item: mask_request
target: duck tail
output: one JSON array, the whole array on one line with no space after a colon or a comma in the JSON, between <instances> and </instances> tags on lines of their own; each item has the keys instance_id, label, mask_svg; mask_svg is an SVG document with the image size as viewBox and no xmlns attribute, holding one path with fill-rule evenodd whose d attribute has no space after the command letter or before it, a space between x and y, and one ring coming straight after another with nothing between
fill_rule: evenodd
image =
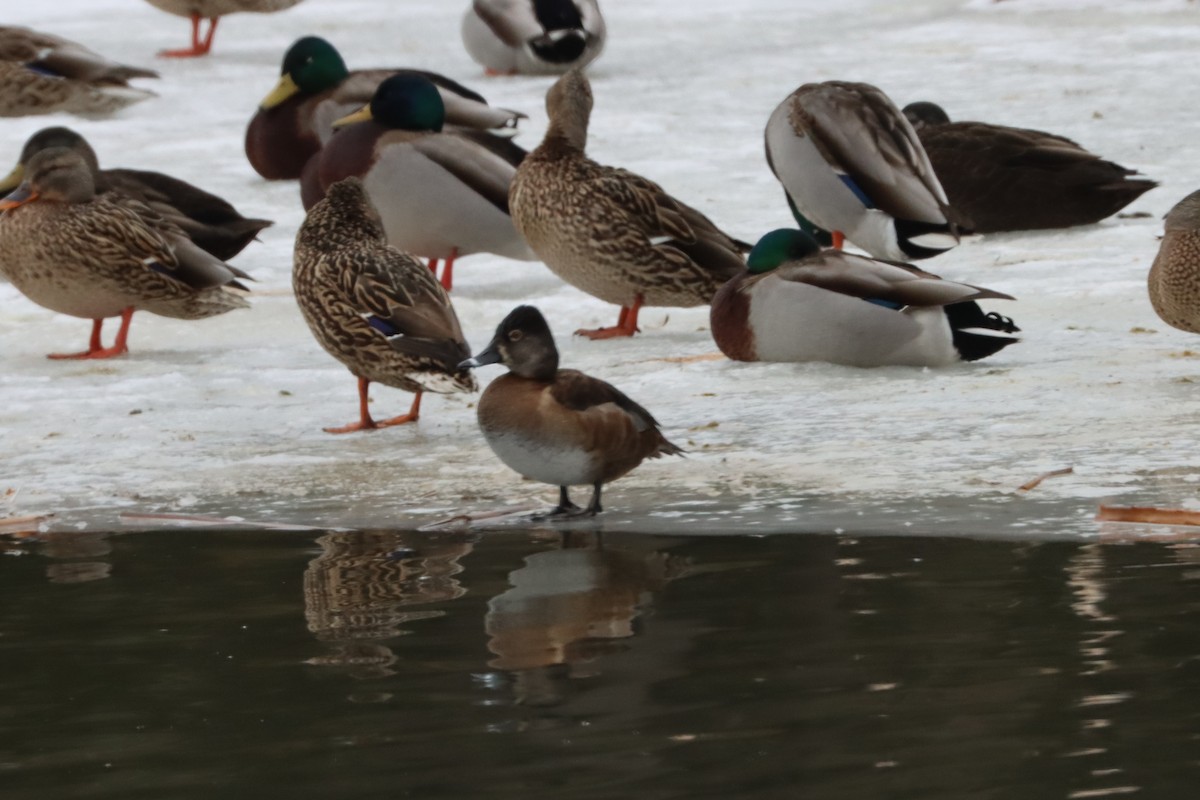
<instances>
[{"instance_id":1,"label":"duck tail","mask_svg":"<svg viewBox=\"0 0 1200 800\"><path fill-rule=\"evenodd\" d=\"M994 312L984 313L978 304L973 301L950 304L944 308L951 330L953 345L964 361L973 361L985 358L1020 340L1020 328L1010 319Z\"/></svg>"},{"instance_id":2,"label":"duck tail","mask_svg":"<svg viewBox=\"0 0 1200 800\"><path fill-rule=\"evenodd\" d=\"M958 245L963 235L970 233L954 222L932 223L897 218L894 222L897 243L902 252L910 259L924 259L938 255Z\"/></svg>"}]
</instances>

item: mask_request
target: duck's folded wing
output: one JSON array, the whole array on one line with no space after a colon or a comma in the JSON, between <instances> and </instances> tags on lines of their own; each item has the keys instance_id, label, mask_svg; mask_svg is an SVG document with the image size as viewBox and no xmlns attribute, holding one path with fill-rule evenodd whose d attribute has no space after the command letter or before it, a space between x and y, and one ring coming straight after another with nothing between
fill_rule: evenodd
<instances>
[{"instance_id":1,"label":"duck's folded wing","mask_svg":"<svg viewBox=\"0 0 1200 800\"><path fill-rule=\"evenodd\" d=\"M534 11L534 3L530 0L474 0L473 5L474 12L505 45L516 48L522 47L530 39L540 36L545 32Z\"/></svg>"},{"instance_id":2,"label":"duck's folded wing","mask_svg":"<svg viewBox=\"0 0 1200 800\"><path fill-rule=\"evenodd\" d=\"M897 217L928 222L945 221L947 200L927 156L910 124L881 91L869 85L831 82L806 91L804 86L794 94L791 110L794 128L799 124L812 133L816 144L831 164L852 178L876 206Z\"/></svg>"},{"instance_id":3,"label":"duck's folded wing","mask_svg":"<svg viewBox=\"0 0 1200 800\"><path fill-rule=\"evenodd\" d=\"M515 169L507 160L467 137L448 134L417 137L410 144L416 152L445 169L473 191L481 196L506 214L509 213L508 198L509 188Z\"/></svg>"},{"instance_id":4,"label":"duck's folded wing","mask_svg":"<svg viewBox=\"0 0 1200 800\"><path fill-rule=\"evenodd\" d=\"M760 280L772 274L789 281L809 284L830 291L867 300L883 300L907 306L937 306L982 299L1013 299L1010 295L980 287L943 279L913 267L847 254L840 254L828 251L819 256L785 264L772 272L764 274Z\"/></svg>"}]
</instances>

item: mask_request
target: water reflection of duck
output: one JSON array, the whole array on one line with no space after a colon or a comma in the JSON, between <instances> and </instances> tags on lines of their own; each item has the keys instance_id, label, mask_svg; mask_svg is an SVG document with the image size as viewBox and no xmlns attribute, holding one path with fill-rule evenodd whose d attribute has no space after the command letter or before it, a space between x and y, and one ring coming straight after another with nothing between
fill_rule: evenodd
<instances>
[{"instance_id":1,"label":"water reflection of duck","mask_svg":"<svg viewBox=\"0 0 1200 800\"><path fill-rule=\"evenodd\" d=\"M333 644L333 652L310 660L313 664L371 668L366 676L391 674L387 668L396 658L380 641L406 634L400 627L409 622L443 616L442 610L403 610L410 606L450 601L466 593L456 577L462 570L457 560L471 552L472 544L456 539L434 538L418 534L377 531L333 532L316 540L323 552L310 562L304 576L305 615L308 627L318 640Z\"/></svg>"},{"instance_id":2,"label":"water reflection of duck","mask_svg":"<svg viewBox=\"0 0 1200 800\"><path fill-rule=\"evenodd\" d=\"M683 563L665 553L606 548L570 548L537 552L525 558L525 565L509 574L511 588L489 600L485 626L489 637L488 650L496 656L488 662L492 668L516 671L520 697L526 703L553 702L557 694L552 688L555 678L571 676L570 666L625 649L637 632L636 621L651 600L653 593L683 574Z\"/></svg>"}]
</instances>

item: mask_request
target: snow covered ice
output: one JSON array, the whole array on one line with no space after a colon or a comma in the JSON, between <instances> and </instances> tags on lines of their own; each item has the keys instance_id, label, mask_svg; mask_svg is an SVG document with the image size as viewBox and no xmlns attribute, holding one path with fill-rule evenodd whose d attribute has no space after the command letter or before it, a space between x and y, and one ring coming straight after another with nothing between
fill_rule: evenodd
<instances>
[{"instance_id":1,"label":"snow covered ice","mask_svg":"<svg viewBox=\"0 0 1200 800\"><path fill-rule=\"evenodd\" d=\"M742 240L791 223L781 190L765 164L761 134L770 110L803 81L843 79L874 82L901 105L921 99L939 102L953 117L1043 129L1073 138L1092 151L1162 182L1127 210L1146 215L1061 231L987 236L921 265L933 272L1013 294L1018 301L984 304L1020 324L1024 340L986 361L940 370L736 363L714 357L705 309L647 309L636 339L594 342L571 337L571 330L614 324L618 311L564 284L541 265L479 254L459 262L453 298L471 346L478 351L506 312L522 301L540 306L556 333L564 363L609 380L650 409L689 456L649 462L607 489L604 525L665 530L761 530L878 526L988 533L1090 534L1097 502L1189 505L1200 477L1194 440L1200 340L1159 322L1144 288L1165 211L1200 184L1199 108L1190 97L1200 36L1200 10L1184 0L920 0L916 2L788 0L607 0L608 47L590 71L596 99L588 153L652 178ZM46 125L67 124L89 138L104 165L162 170L223 195L245 214L277 222L233 262L255 276L253 308L197 323L135 315L128 357L95 363L47 361L46 352L81 349L90 323L43 310L0 283L0 490L17 489L11 513L57 513L55 525L117 526L121 511L201 513L320 525L395 526L556 496L553 488L522 481L494 458L475 427L474 395L426 396L418 425L337 437L320 429L356 418L355 380L314 342L290 295L291 249L302 215L296 182L264 182L246 163L241 138L258 101L275 84L283 51L302 34L324 35L342 50L350 67L409 66L439 71L482 92L492 104L529 113L517 142L532 149L545 130L544 94L553 78L484 78L458 40L462 2L413 0L309 0L286 13L226 17L209 58L163 61L155 51L187 42L188 23L135 0L60 0L41 4L6 3L4 20L75 39L116 60L160 69L162 80L139 82L162 95L101 122L58 116L0 120L0 170L13 162L27 137ZM379 417L404 412L411 396L373 385L373 409ZM1074 467L1024 496L1016 488L1039 474Z\"/></svg>"}]
</instances>

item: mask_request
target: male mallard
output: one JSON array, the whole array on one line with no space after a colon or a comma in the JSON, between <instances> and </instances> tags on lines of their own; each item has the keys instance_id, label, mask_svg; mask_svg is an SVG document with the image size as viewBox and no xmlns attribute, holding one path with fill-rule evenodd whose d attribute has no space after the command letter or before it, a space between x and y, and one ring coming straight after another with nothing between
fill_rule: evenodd
<instances>
[{"instance_id":1,"label":"male mallard","mask_svg":"<svg viewBox=\"0 0 1200 800\"><path fill-rule=\"evenodd\" d=\"M76 151L55 147L35 154L28 164L26 178L17 190L0 202L0 246L0 273L32 301L55 312L94 320L88 351L50 358L107 358L127 352L126 340L132 314L136 309L182 320L204 318L249 305L232 289L246 289L237 279L250 277L198 248L183 232L141 202L112 191L97 196L88 164ZM114 347L104 349L99 341L103 319L120 315L122 322Z\"/></svg>"},{"instance_id":2,"label":"male mallard","mask_svg":"<svg viewBox=\"0 0 1200 800\"><path fill-rule=\"evenodd\" d=\"M298 233L295 246L293 284L298 304L317 341L359 379L360 421L340 428L325 428L329 433L343 433L417 421L422 393L475 391L474 378L458 364L470 353L448 295L424 265L387 243L381 222L360 180L352 176L330 186L325 197L310 210ZM383 421L375 422L368 412L368 387L372 381L416 393L409 414Z\"/></svg>"},{"instance_id":3,"label":"male mallard","mask_svg":"<svg viewBox=\"0 0 1200 800\"><path fill-rule=\"evenodd\" d=\"M1188 195L1176 204L1165 217L1165 231L1148 277L1148 289L1153 308L1163 321L1175 328L1194 333L1200 333L1200 190Z\"/></svg>"},{"instance_id":4,"label":"male mallard","mask_svg":"<svg viewBox=\"0 0 1200 800\"><path fill-rule=\"evenodd\" d=\"M764 235L748 257L747 271L725 284L714 299L711 310L711 330L716 343L727 356L737 360L791 362L821 361L863 367L891 365L938 366L984 358L1017 341L1017 328L1010 319L984 313L974 301L980 299L1012 299L1008 294L943 279L908 265L880 261L836 250L822 250L813 236L796 229L780 229Z\"/></svg>"},{"instance_id":5,"label":"male mallard","mask_svg":"<svg viewBox=\"0 0 1200 800\"><path fill-rule=\"evenodd\" d=\"M1133 178L1139 173L1094 155L1070 139L1041 131L970 121L951 122L944 110L931 102L916 102L905 107L903 113L912 123L953 208L968 219L972 230L979 233L1057 228L1094 223L1119 211L1158 183L1144 178Z\"/></svg>"},{"instance_id":6,"label":"male mallard","mask_svg":"<svg viewBox=\"0 0 1200 800\"><path fill-rule=\"evenodd\" d=\"M606 28L596 0L473 0L462 20L462 38L471 57L491 74L560 74L572 68L585 66L599 56L605 44Z\"/></svg>"},{"instance_id":7,"label":"male mallard","mask_svg":"<svg viewBox=\"0 0 1200 800\"><path fill-rule=\"evenodd\" d=\"M106 116L134 103L156 96L153 92L130 86L127 82L134 78L158 78L156 72L114 62L79 44L62 38L21 27L0 26L0 118L64 112L87 117Z\"/></svg>"},{"instance_id":8,"label":"male mallard","mask_svg":"<svg viewBox=\"0 0 1200 800\"><path fill-rule=\"evenodd\" d=\"M78 152L90 170L97 195L115 191L144 203L186 233L198 246L222 260L233 257L251 242L259 232L273 223L268 220L245 218L228 202L179 179L158 172L126 169L99 170L97 154L81 135L66 127L50 127L38 131L26 143L20 155L18 164L7 177L0 179L0 194L6 194L16 188L24 177L29 160L40 151L54 147L64 147Z\"/></svg>"},{"instance_id":9,"label":"male mallard","mask_svg":"<svg viewBox=\"0 0 1200 800\"><path fill-rule=\"evenodd\" d=\"M152 5L164 11L190 19L192 27L192 44L190 48L160 51L159 55L166 57L191 57L207 55L210 50L217 25L220 17L231 13L242 12L268 13L284 10L298 4L302 0L146 0ZM206 35L201 36L201 22L208 19L209 25Z\"/></svg>"},{"instance_id":10,"label":"male mallard","mask_svg":"<svg viewBox=\"0 0 1200 800\"><path fill-rule=\"evenodd\" d=\"M307 35L296 41L284 55L279 83L262 101L246 132L245 151L252 166L261 175L270 180L299 178L306 163L334 133L331 122L368 104L382 80L397 74L420 75L434 83L443 98L447 125L483 129L497 129L510 134L524 114L504 109L490 107L485 99L474 91L436 73L407 69L377 69L349 71L339 52L326 39Z\"/></svg>"},{"instance_id":11,"label":"male mallard","mask_svg":"<svg viewBox=\"0 0 1200 800\"><path fill-rule=\"evenodd\" d=\"M584 154L593 99L589 83L581 70L571 70L552 86L545 99L550 122L542 144L530 153L517 170L509 196L514 223L536 254L563 280L592 295L622 308L617 326L576 333L593 339L633 335L637 330L638 310L644 306L695 306L709 303L719 287L744 268L742 250L750 248L721 232L707 217L667 194L660 186L627 170L598 164Z\"/></svg>"},{"instance_id":12,"label":"male mallard","mask_svg":"<svg viewBox=\"0 0 1200 800\"><path fill-rule=\"evenodd\" d=\"M509 215L508 192L515 169L525 152L507 139L476 131L443 129L446 108L434 83L418 75L394 75L381 83L368 106L334 123L341 128L320 153L317 169L301 183L318 182L321 190L349 175L361 176L370 198L380 213L390 243L409 253L434 260L447 259L441 282L450 289L454 258L484 251L520 260L535 260L533 253L518 234ZM306 191L309 200L320 192Z\"/></svg>"},{"instance_id":13,"label":"male mallard","mask_svg":"<svg viewBox=\"0 0 1200 800\"><path fill-rule=\"evenodd\" d=\"M958 242L958 221L910 123L883 92L869 84L834 81L801 85L772 112L765 135L767 162L784 188L802 222L832 233L835 245L840 247L842 236L875 257L894 260L928 258L951 248Z\"/></svg>"},{"instance_id":14,"label":"male mallard","mask_svg":"<svg viewBox=\"0 0 1200 800\"><path fill-rule=\"evenodd\" d=\"M558 369L559 357L551 331L539 310L531 306L519 306L502 321L487 348L461 365L472 368L495 363L506 365L510 371L490 383L480 399L477 412L480 428L489 446L505 464L526 478L560 487L560 501L552 515L582 513L569 499L568 486L591 484L594 488L591 501L583 513L593 515L601 511L601 486L624 475L646 459L684 452L663 436L653 415L608 383L575 370Z\"/></svg>"}]
</instances>

